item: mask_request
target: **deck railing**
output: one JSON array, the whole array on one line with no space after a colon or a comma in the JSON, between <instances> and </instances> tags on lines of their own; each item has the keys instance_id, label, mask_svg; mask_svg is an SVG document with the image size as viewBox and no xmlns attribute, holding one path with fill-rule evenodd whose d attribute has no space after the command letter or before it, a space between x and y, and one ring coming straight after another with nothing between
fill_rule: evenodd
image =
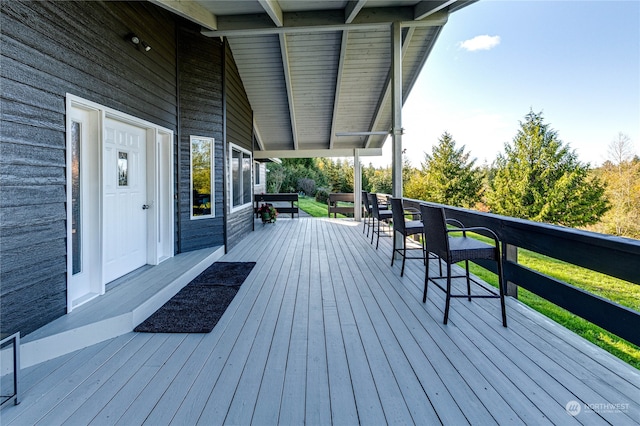
<instances>
[{"instance_id":1,"label":"deck railing","mask_svg":"<svg viewBox=\"0 0 640 426\"><path fill-rule=\"evenodd\" d=\"M640 284L640 240L612 236L565 227L470 210L404 198L405 207L418 208L420 203L441 206L445 208L447 216L461 221L466 226L484 226L492 229L497 233L503 245L504 267L505 280L509 282L508 294L517 295L517 286L526 289L563 308L636 345L640 345L640 313L636 311L552 277L543 274L519 264L517 260L517 248L522 248L572 264L628 281L635 284ZM494 262L478 262L478 264L495 273L496 269Z\"/></svg>"}]
</instances>

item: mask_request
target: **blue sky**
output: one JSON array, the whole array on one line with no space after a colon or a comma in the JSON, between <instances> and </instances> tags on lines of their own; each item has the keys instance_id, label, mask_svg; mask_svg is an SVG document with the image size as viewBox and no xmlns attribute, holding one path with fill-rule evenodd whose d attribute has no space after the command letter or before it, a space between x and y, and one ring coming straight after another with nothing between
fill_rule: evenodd
<instances>
[{"instance_id":1,"label":"blue sky","mask_svg":"<svg viewBox=\"0 0 640 426\"><path fill-rule=\"evenodd\" d=\"M511 142L519 127L519 123L530 110L543 113L546 122L558 132L559 138L577 152L581 161L596 166L606 160L608 144L621 132L630 137L636 153L640 155L640 1L553 1L481 0L451 15L403 109L403 146L413 165L417 168L445 130L451 133L459 148L464 145L479 165L485 162L491 163L499 152L503 152L505 142ZM385 144L384 156L373 165L390 164L391 140Z\"/></svg>"}]
</instances>

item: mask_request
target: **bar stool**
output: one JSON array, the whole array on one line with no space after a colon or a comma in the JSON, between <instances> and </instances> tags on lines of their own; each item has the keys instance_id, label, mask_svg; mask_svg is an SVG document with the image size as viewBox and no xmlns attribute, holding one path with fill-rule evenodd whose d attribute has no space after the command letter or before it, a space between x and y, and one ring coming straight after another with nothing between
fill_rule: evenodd
<instances>
[{"instance_id":1,"label":"bar stool","mask_svg":"<svg viewBox=\"0 0 640 426\"><path fill-rule=\"evenodd\" d=\"M402 256L401 276L403 276L406 259L421 259L426 264L426 255L424 246L421 242L419 248L410 248L409 250L421 249L421 256L407 257L407 236L418 235L422 236L424 228L422 220L411 220L407 221L405 218L405 212L402 199L398 198L392 198L390 199L394 233L393 244L393 249L391 259L391 267L394 263L395 254L398 253ZM395 233L403 234L403 243L402 247L396 247L396 242ZM412 216L420 212L406 212Z\"/></svg>"},{"instance_id":2,"label":"bar stool","mask_svg":"<svg viewBox=\"0 0 640 426\"><path fill-rule=\"evenodd\" d=\"M459 222L460 228L447 229L447 222L452 219L446 219L444 208L425 205L421 205L420 209L424 224L425 244L428 251L433 253L447 263L447 277L429 277L428 263L425 272L423 299L424 304L426 300L429 280L446 293L446 298L443 323L447 324L451 298L478 298L499 298L502 312L502 325L507 328L507 322L505 306L505 292L502 262L497 235L490 229L483 227L472 227L466 228ZM498 292L487 286L470 278L468 266L468 261L479 259L494 260L497 264L499 287ZM466 278L467 293L452 294L451 278ZM451 276L451 264L457 263L465 260L466 275L456 276ZM475 232L489 236L493 239L494 245L488 244L466 236L467 231ZM471 281L480 286L486 292L478 294L471 294ZM452 237L448 235L455 232L462 232L462 237ZM446 279L446 287L437 282L436 279Z\"/></svg>"},{"instance_id":3,"label":"bar stool","mask_svg":"<svg viewBox=\"0 0 640 426\"><path fill-rule=\"evenodd\" d=\"M365 233L365 227L367 231L366 234L368 236L371 226L370 222L372 219L372 209L371 205L369 201L369 195L367 191L362 191L362 204L364 216L363 219L363 233Z\"/></svg>"},{"instance_id":4,"label":"bar stool","mask_svg":"<svg viewBox=\"0 0 640 426\"><path fill-rule=\"evenodd\" d=\"M374 235L377 234L376 249L378 248L380 235L380 223L385 222L389 227L389 221L392 217L392 212L388 210L381 210L378 203L378 199L377 194L373 193L369 193L369 199L372 209L372 233L371 244L373 243Z\"/></svg>"}]
</instances>

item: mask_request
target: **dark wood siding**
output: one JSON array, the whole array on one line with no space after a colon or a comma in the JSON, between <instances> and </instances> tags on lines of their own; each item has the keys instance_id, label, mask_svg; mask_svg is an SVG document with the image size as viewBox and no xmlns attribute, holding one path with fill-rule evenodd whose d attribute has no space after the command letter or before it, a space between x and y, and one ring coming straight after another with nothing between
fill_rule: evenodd
<instances>
[{"instance_id":1,"label":"dark wood siding","mask_svg":"<svg viewBox=\"0 0 640 426\"><path fill-rule=\"evenodd\" d=\"M225 45L225 82L226 136L226 148L231 143L242 147L252 152L253 128L253 119L252 110L231 51L227 43ZM253 203L247 208L233 212L228 211L227 218L227 249L231 248L247 234L253 230Z\"/></svg>"},{"instance_id":2,"label":"dark wood siding","mask_svg":"<svg viewBox=\"0 0 640 426\"><path fill-rule=\"evenodd\" d=\"M220 245L224 243L224 174L223 69L224 45L220 40L199 35L200 28L148 2L73 1L57 2L1 1L0 70L2 80L0 138L0 301L2 333L21 330L24 335L66 313L66 180L65 97L69 93L140 118L174 131L176 135L175 163L176 183L176 252ZM216 219L193 221L189 219L189 135L211 136L216 140L215 185ZM241 127L243 135L235 143L245 146L251 132L251 114L241 121L232 113L232 135ZM127 36L133 32L152 47L148 53L138 49ZM240 82L241 106L249 107ZM246 219L242 229L237 235L245 234ZM232 100L239 88L234 86ZM239 82L235 69L235 83Z\"/></svg>"},{"instance_id":3,"label":"dark wood siding","mask_svg":"<svg viewBox=\"0 0 640 426\"><path fill-rule=\"evenodd\" d=\"M180 166L179 181L180 201L179 205L180 241L180 251L184 252L207 247L224 245L224 223L223 175L224 171L223 152L222 86L223 64L223 46L219 39L201 36L199 26L184 26L178 29L178 58L180 129ZM215 138L215 218L190 220L190 135L210 137Z\"/></svg>"},{"instance_id":4,"label":"dark wood siding","mask_svg":"<svg viewBox=\"0 0 640 426\"><path fill-rule=\"evenodd\" d=\"M0 70L2 79L0 137L0 302L2 334L20 330L24 335L66 313L65 106L65 94L70 93L177 131L175 17L168 12L148 2L38 2L1 1L1 59ZM134 32L153 47L149 53L138 50L124 35Z\"/></svg>"}]
</instances>

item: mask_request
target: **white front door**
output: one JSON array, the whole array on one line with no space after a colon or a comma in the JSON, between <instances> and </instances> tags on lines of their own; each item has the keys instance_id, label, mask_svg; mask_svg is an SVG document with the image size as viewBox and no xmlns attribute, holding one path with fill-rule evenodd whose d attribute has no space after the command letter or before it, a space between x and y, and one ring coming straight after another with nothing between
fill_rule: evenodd
<instances>
[{"instance_id":1,"label":"white front door","mask_svg":"<svg viewBox=\"0 0 640 426\"><path fill-rule=\"evenodd\" d=\"M107 283L146 264L147 260L147 226L149 207L147 197L146 145L147 145L146 129L110 118L105 118L102 159L103 163L103 266L104 282Z\"/></svg>"},{"instance_id":2,"label":"white front door","mask_svg":"<svg viewBox=\"0 0 640 426\"><path fill-rule=\"evenodd\" d=\"M174 239L173 214L173 133L169 130L67 93L67 269L68 273L67 292L67 307L68 312L105 292L105 284L147 264L155 265L173 256Z\"/></svg>"}]
</instances>

